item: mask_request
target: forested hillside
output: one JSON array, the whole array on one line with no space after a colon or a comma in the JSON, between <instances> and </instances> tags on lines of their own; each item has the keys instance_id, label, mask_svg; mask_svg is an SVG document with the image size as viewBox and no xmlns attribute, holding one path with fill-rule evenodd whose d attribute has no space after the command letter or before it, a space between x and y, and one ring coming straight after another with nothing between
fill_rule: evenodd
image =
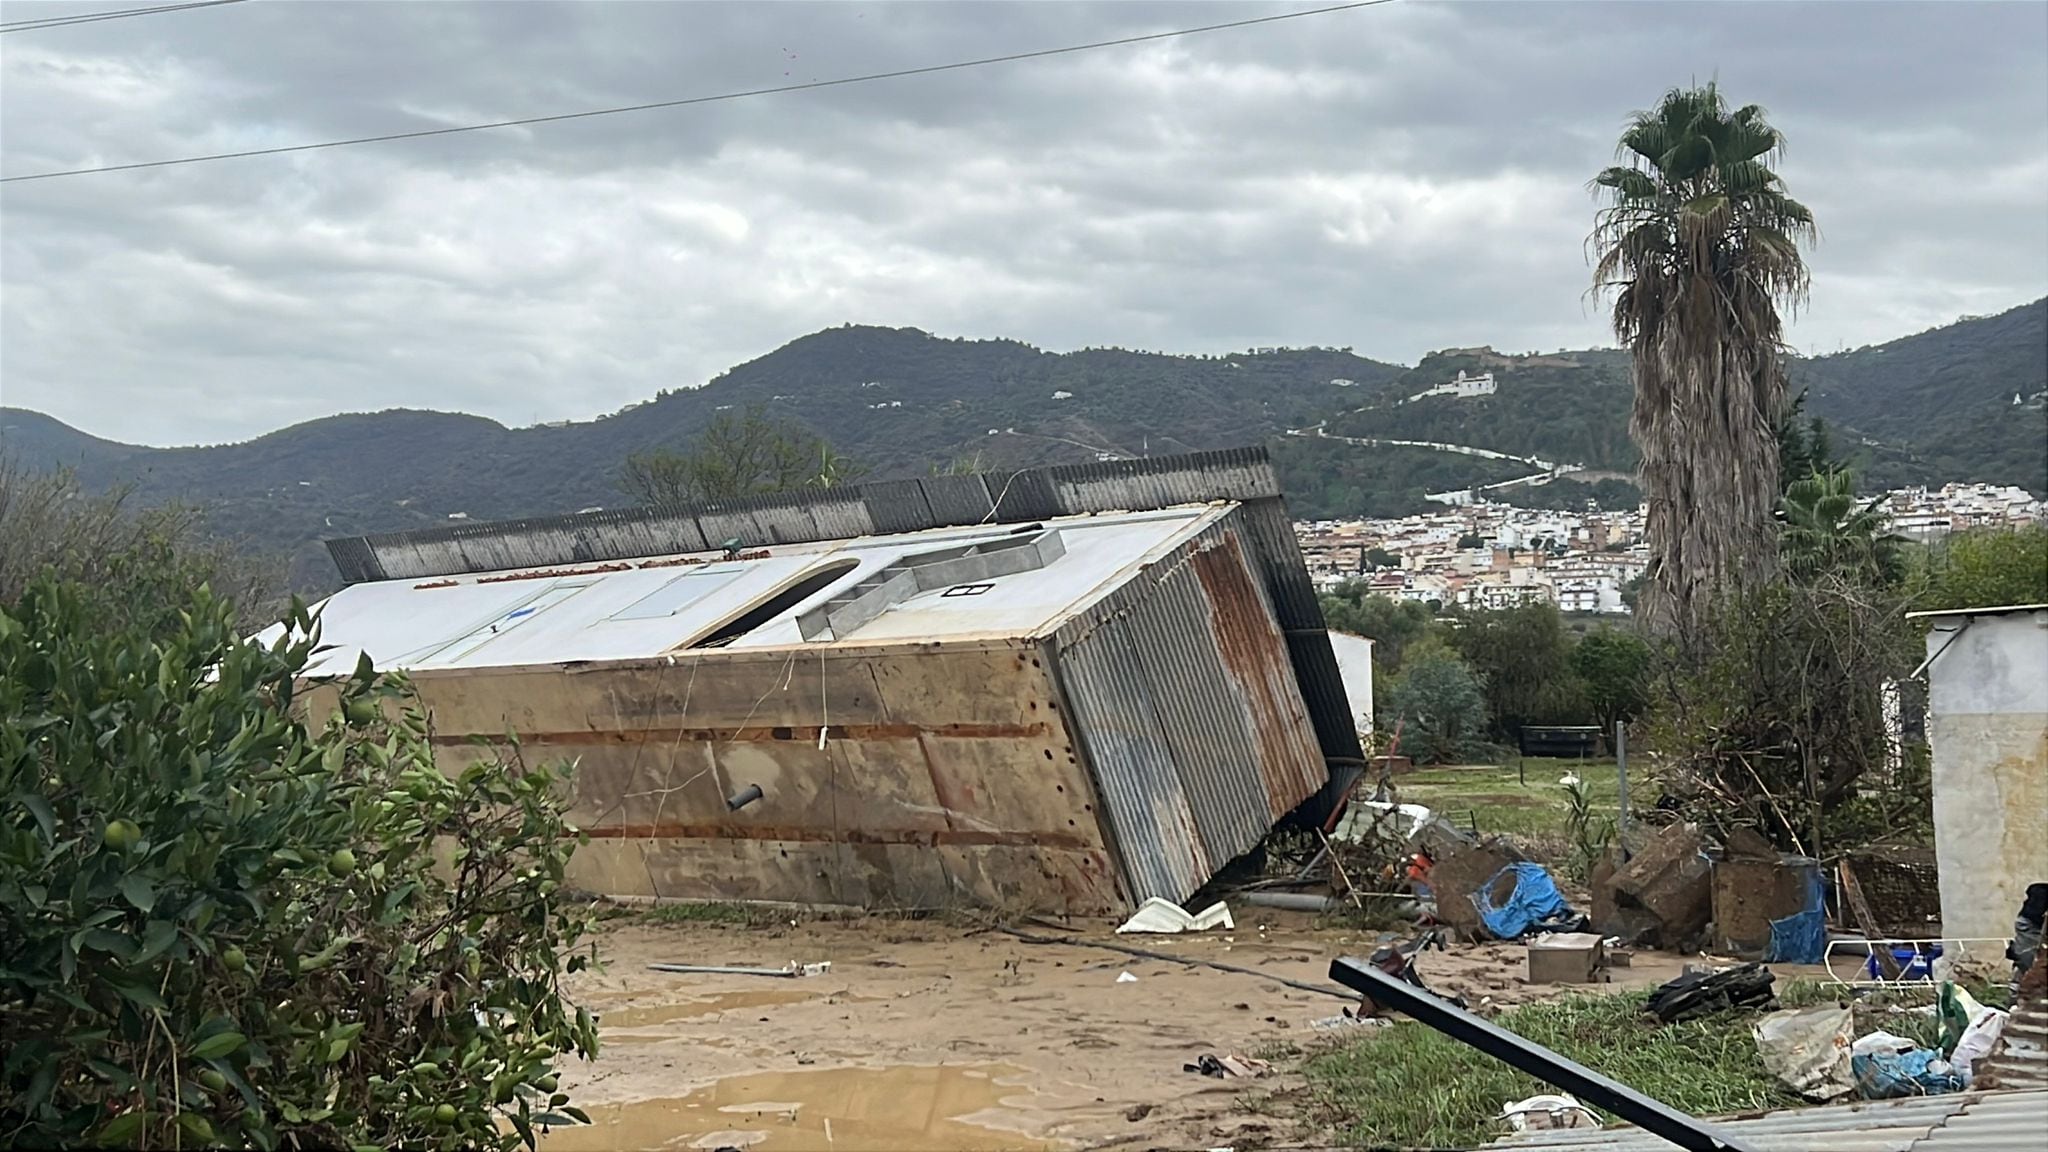
<instances>
[{"instance_id":1,"label":"forested hillside","mask_svg":"<svg viewBox=\"0 0 2048 1152\"><path fill-rule=\"evenodd\" d=\"M1880 441L1883 446L1869 453L1868 482L1881 487L1955 479L2017 484L2039 493L2048 490L2048 298L1994 316L1973 318L1894 341L1795 363L1794 379L1808 389L1808 409L1860 437Z\"/></svg>"},{"instance_id":2,"label":"forested hillside","mask_svg":"<svg viewBox=\"0 0 2048 1152\"><path fill-rule=\"evenodd\" d=\"M1608 470L1633 470L1637 456L1626 429L1632 395L1625 358L1609 351L1521 357L1470 351L1434 354L1393 384L1387 402L1331 420L1329 432L1348 436L1438 441ZM1410 400L1404 398L1455 378L1461 371L1470 376L1491 372L1498 386L1495 395L1474 397L1431 396Z\"/></svg>"},{"instance_id":3,"label":"forested hillside","mask_svg":"<svg viewBox=\"0 0 2048 1152\"><path fill-rule=\"evenodd\" d=\"M338 535L620 505L619 466L634 452L683 446L719 412L753 410L811 428L878 478L958 465L986 469L1270 442L1296 512L1302 516L1391 515L1421 510L1424 495L1522 475L1526 465L1421 449L1365 448L1282 433L1323 423L1331 434L1446 442L1626 473L1636 462L1625 428L1631 399L1626 356L1614 349L1513 357L1484 349L1447 350L1406 369L1330 348L1193 357L1105 348L1052 354L1017 341L946 339L915 330L848 326L807 335L696 388L678 388L596 420L512 430L483 417L411 410L329 416L234 445L165 449L110 443L35 412L0 408L0 454L30 469L72 467L91 488L128 484L141 502L181 500L203 507L217 532L260 551L292 554L301 582L315 587L331 576L317 541ZM1793 385L1808 389L1808 410L1833 421L1871 486L1986 479L2048 492L2048 300L1970 320L1885 344L1792 364ZM1627 501L1621 481L1597 476L1594 481L1504 492L1516 502ZM1496 395L1400 401L1463 372L1495 374Z\"/></svg>"}]
</instances>

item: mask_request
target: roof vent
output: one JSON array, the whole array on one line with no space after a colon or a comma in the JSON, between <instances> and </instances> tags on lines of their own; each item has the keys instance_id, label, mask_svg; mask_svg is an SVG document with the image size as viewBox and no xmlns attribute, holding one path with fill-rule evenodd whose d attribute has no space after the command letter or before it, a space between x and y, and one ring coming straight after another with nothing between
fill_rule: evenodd
<instances>
[{"instance_id":1,"label":"roof vent","mask_svg":"<svg viewBox=\"0 0 2048 1152\"><path fill-rule=\"evenodd\" d=\"M967 545L906 555L797 618L803 640L843 639L897 604L921 593L968 583L986 583L1002 576L1041 569L1064 555L1064 544L1057 528L1028 535L1011 535Z\"/></svg>"}]
</instances>

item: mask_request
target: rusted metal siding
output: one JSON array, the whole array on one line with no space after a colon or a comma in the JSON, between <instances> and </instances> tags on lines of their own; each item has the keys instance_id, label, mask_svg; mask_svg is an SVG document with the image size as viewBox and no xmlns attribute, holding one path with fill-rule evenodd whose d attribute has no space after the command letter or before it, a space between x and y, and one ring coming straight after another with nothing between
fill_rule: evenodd
<instances>
[{"instance_id":1,"label":"rusted metal siding","mask_svg":"<svg viewBox=\"0 0 2048 1152\"><path fill-rule=\"evenodd\" d=\"M1263 448L1237 448L1168 457L1069 466L1047 470L1058 514L1078 514L1218 500L1238 501L1240 522L1249 555L1285 636L1300 692L1312 719L1321 751L1338 762L1308 812L1317 818L1356 780L1357 768L1344 762L1363 756L1320 604L1307 571L1275 474Z\"/></svg>"},{"instance_id":2,"label":"rusted metal siding","mask_svg":"<svg viewBox=\"0 0 2048 1152\"><path fill-rule=\"evenodd\" d=\"M1193 808L1183 788L1149 680L1129 636L1117 629L1105 629L1053 652L1075 731L1079 734L1121 867L1125 889L1134 904L1154 895L1177 900L1195 889L1214 869L1202 847Z\"/></svg>"},{"instance_id":3,"label":"rusted metal siding","mask_svg":"<svg viewBox=\"0 0 2048 1152\"><path fill-rule=\"evenodd\" d=\"M523 757L577 761L570 819L591 836L571 863L571 883L610 895L698 900L746 899L910 909L970 906L1087 915L1113 914L1125 903L1095 809L1096 799L1038 648L1022 640L848 650L706 650L668 660L417 673L413 683L434 716L438 753L451 772L490 750L474 743L517 731ZM724 799L753 783L763 786L763 798L731 813Z\"/></svg>"},{"instance_id":4,"label":"rusted metal siding","mask_svg":"<svg viewBox=\"0 0 2048 1152\"><path fill-rule=\"evenodd\" d=\"M1234 511L1059 627L1049 650L1103 806L1131 900L1186 898L1228 861L1254 847L1278 819L1315 793L1327 778L1281 634L1252 566Z\"/></svg>"}]
</instances>

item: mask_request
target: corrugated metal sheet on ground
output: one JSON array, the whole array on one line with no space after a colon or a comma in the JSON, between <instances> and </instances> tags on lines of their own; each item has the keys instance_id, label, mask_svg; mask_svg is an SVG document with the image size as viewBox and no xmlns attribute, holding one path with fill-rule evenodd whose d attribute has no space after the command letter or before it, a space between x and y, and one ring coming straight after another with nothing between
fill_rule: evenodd
<instances>
[{"instance_id":1,"label":"corrugated metal sheet on ground","mask_svg":"<svg viewBox=\"0 0 2048 1152\"><path fill-rule=\"evenodd\" d=\"M1717 1127L1760 1152L2038 1152L2048 1145L2048 1091L1966 1093L1785 1110L1750 1119L1715 1121ZM1673 1146L1663 1139L1634 1128L1611 1128L1595 1131L1530 1132L1499 1141L1492 1147L1560 1152L1668 1152Z\"/></svg>"}]
</instances>

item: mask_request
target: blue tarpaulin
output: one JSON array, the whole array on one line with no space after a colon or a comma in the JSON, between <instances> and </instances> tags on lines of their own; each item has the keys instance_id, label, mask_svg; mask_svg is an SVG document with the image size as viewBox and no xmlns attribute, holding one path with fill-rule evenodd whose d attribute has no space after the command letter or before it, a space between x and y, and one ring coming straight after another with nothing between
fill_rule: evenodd
<instances>
[{"instance_id":1,"label":"blue tarpaulin","mask_svg":"<svg viewBox=\"0 0 2048 1152\"><path fill-rule=\"evenodd\" d=\"M1817 865L1805 869L1806 891L1802 911L1770 922L1770 938L1764 961L1769 962L1823 964L1826 942L1823 885Z\"/></svg>"},{"instance_id":2,"label":"blue tarpaulin","mask_svg":"<svg viewBox=\"0 0 2048 1152\"><path fill-rule=\"evenodd\" d=\"M1962 1079L1938 1051L1917 1048L1903 1053L1883 1052L1852 1056L1852 1067L1859 1094L1867 1099L1887 1099L1910 1096L1941 1094L1959 1091L1965 1086Z\"/></svg>"},{"instance_id":3,"label":"blue tarpaulin","mask_svg":"<svg viewBox=\"0 0 2048 1152\"><path fill-rule=\"evenodd\" d=\"M1572 911L1548 873L1540 864L1520 862L1507 865L1470 896L1485 927L1496 937L1503 940L1517 939L1534 927L1552 919L1571 916ZM1498 907L1492 904L1493 893L1504 877L1514 878L1514 889Z\"/></svg>"}]
</instances>

